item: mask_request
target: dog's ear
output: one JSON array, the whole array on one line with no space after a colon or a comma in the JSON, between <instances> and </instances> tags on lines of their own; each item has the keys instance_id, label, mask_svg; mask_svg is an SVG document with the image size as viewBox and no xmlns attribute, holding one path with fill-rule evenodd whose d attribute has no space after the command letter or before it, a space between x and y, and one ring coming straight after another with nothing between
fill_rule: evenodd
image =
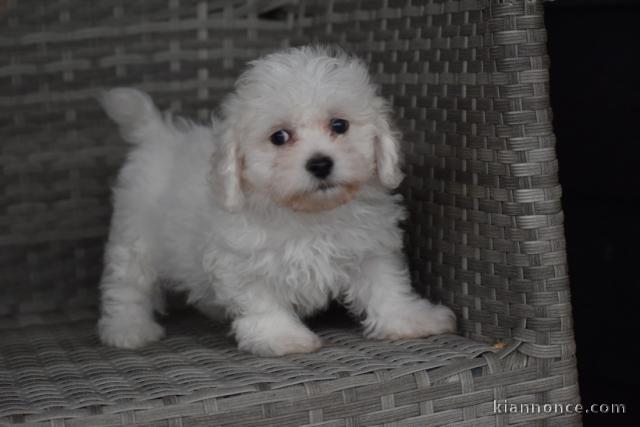
<instances>
[{"instance_id":1,"label":"dog's ear","mask_svg":"<svg viewBox=\"0 0 640 427\"><path fill-rule=\"evenodd\" d=\"M401 170L401 157L400 136L398 132L394 130L391 124L389 116L389 108L386 102L380 99L380 108L376 124L375 157L376 161L378 178L383 185L390 189L394 189L398 187L403 180L404 176Z\"/></svg>"},{"instance_id":2,"label":"dog's ear","mask_svg":"<svg viewBox=\"0 0 640 427\"><path fill-rule=\"evenodd\" d=\"M244 195L242 189L241 177L242 169L242 159L239 153L239 140L236 131L233 126L224 126L220 143L213 155L212 161L212 171L210 179L222 202L225 209L231 212L235 212L241 209L244 203Z\"/></svg>"}]
</instances>

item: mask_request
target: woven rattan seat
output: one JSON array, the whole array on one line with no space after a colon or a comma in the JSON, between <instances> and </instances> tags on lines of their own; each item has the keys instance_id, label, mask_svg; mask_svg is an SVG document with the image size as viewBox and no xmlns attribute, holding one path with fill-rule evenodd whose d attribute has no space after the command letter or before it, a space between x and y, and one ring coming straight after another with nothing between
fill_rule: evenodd
<instances>
[{"instance_id":1,"label":"woven rattan seat","mask_svg":"<svg viewBox=\"0 0 640 427\"><path fill-rule=\"evenodd\" d=\"M578 425L581 417L573 412L511 413L496 411L495 403L575 403L579 401L558 167L549 103L549 70L542 0L108 0L0 1L0 425L35 426L295 426ZM362 57L393 107L397 126L404 134L407 176L401 189L411 218L406 222L406 249L416 290L453 308L459 318L459 335L395 342L364 341L357 326L314 325L327 344L317 353L279 358L261 358L238 352L226 328L183 310L164 319L168 338L135 352L100 346L95 333L97 290L111 211L110 188L127 148L94 99L101 87L135 86L148 91L162 108L205 120L230 88L248 60L281 47L318 42L338 44Z\"/></svg>"},{"instance_id":2,"label":"woven rattan seat","mask_svg":"<svg viewBox=\"0 0 640 427\"><path fill-rule=\"evenodd\" d=\"M0 420L45 425L54 415L70 425L84 426L135 423L151 426L173 414L184 417L184 425L202 424L257 425L287 423L294 425L320 423L353 416L369 423L405 418L424 423L434 420L454 422L464 420L463 410L442 400L443 409L431 414L421 414L418 403L425 393L436 398L464 388L460 384L468 381L465 375L481 378L489 363L497 363L491 347L459 336L440 336L429 339L386 342L364 340L359 332L351 328L326 328L319 331L326 345L317 353L274 358L262 358L238 351L225 326L212 323L201 317L192 315L171 316L166 321L168 338L137 352L100 346L95 333L95 312L85 311L30 316L18 321L6 321L0 324L1 356L5 362L0 371ZM386 388L395 394L395 402L381 400L378 393ZM491 386L476 392L491 396ZM360 396L356 400L344 399L344 393Z\"/></svg>"}]
</instances>

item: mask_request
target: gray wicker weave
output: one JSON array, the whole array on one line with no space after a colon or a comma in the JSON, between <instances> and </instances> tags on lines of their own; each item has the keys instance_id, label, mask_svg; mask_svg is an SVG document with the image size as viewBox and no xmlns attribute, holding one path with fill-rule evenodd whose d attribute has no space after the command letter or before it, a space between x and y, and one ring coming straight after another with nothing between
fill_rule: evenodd
<instances>
[{"instance_id":1,"label":"gray wicker weave","mask_svg":"<svg viewBox=\"0 0 640 427\"><path fill-rule=\"evenodd\" d=\"M548 64L541 2L537 0L209 0L46 0L0 0L0 425L51 426L264 426L292 426L571 425L581 424L578 414L495 414L494 401L549 403L579 401L561 204L548 95ZM327 345L318 353L277 358L261 358L237 352L225 329L193 314L165 318L169 338L136 352L102 347L95 336L96 291L110 212L110 185L126 149L93 98L97 88L132 84L150 92L162 107L204 118L229 88L247 60L279 47L316 42L340 44L366 58L386 97L391 99L407 144L407 178L403 187L411 217L407 224L407 248L417 289L452 306L459 316L462 335L393 342L364 341L356 328L320 328ZM501 340L505 348L491 346Z\"/></svg>"}]
</instances>

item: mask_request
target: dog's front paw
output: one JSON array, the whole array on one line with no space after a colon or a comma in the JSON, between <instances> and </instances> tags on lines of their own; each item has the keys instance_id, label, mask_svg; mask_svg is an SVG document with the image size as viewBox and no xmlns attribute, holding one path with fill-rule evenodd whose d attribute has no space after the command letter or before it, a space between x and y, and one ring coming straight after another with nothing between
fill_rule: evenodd
<instances>
[{"instance_id":1,"label":"dog's front paw","mask_svg":"<svg viewBox=\"0 0 640 427\"><path fill-rule=\"evenodd\" d=\"M136 319L135 320L110 317L103 316L98 323L98 331L101 341L105 344L120 348L131 349L139 348L147 344L158 340L164 337L165 333L164 328L151 319L146 320Z\"/></svg>"},{"instance_id":2,"label":"dog's front paw","mask_svg":"<svg viewBox=\"0 0 640 427\"><path fill-rule=\"evenodd\" d=\"M253 318L241 318L235 320L233 325L239 349L263 356L280 356L288 354L307 353L318 350L322 344L320 338L298 321L284 321L280 319L275 320L266 318L259 319Z\"/></svg>"},{"instance_id":3,"label":"dog's front paw","mask_svg":"<svg viewBox=\"0 0 640 427\"><path fill-rule=\"evenodd\" d=\"M424 337L441 334L456 332L456 316L448 307L441 305L435 305L425 300L415 300L408 305L404 305L397 308L394 312L385 313L385 315L377 318L370 318L365 321L365 334L367 338L382 339L402 339Z\"/></svg>"},{"instance_id":4,"label":"dog's front paw","mask_svg":"<svg viewBox=\"0 0 640 427\"><path fill-rule=\"evenodd\" d=\"M280 331L280 333L275 333L267 338L254 341L249 348L244 349L256 354L266 356L280 356L288 354L307 353L313 352L317 350L321 347L322 343L319 337L311 331L300 328L299 330L291 331ZM242 350L242 345L240 342L239 346Z\"/></svg>"}]
</instances>

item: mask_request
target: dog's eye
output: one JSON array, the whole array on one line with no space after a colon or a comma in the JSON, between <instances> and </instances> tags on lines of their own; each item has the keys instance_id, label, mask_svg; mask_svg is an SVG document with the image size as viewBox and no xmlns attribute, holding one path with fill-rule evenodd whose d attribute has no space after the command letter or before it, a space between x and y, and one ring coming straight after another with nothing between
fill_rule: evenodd
<instances>
[{"instance_id":1,"label":"dog's eye","mask_svg":"<svg viewBox=\"0 0 640 427\"><path fill-rule=\"evenodd\" d=\"M336 134L342 134L346 133L349 127L349 122L346 120L337 118L333 118L330 122L330 127L332 132Z\"/></svg>"},{"instance_id":2,"label":"dog's eye","mask_svg":"<svg viewBox=\"0 0 640 427\"><path fill-rule=\"evenodd\" d=\"M287 130L281 129L271 135L270 140L273 144L278 146L281 145L285 144L289 140L291 136L289 132Z\"/></svg>"}]
</instances>

